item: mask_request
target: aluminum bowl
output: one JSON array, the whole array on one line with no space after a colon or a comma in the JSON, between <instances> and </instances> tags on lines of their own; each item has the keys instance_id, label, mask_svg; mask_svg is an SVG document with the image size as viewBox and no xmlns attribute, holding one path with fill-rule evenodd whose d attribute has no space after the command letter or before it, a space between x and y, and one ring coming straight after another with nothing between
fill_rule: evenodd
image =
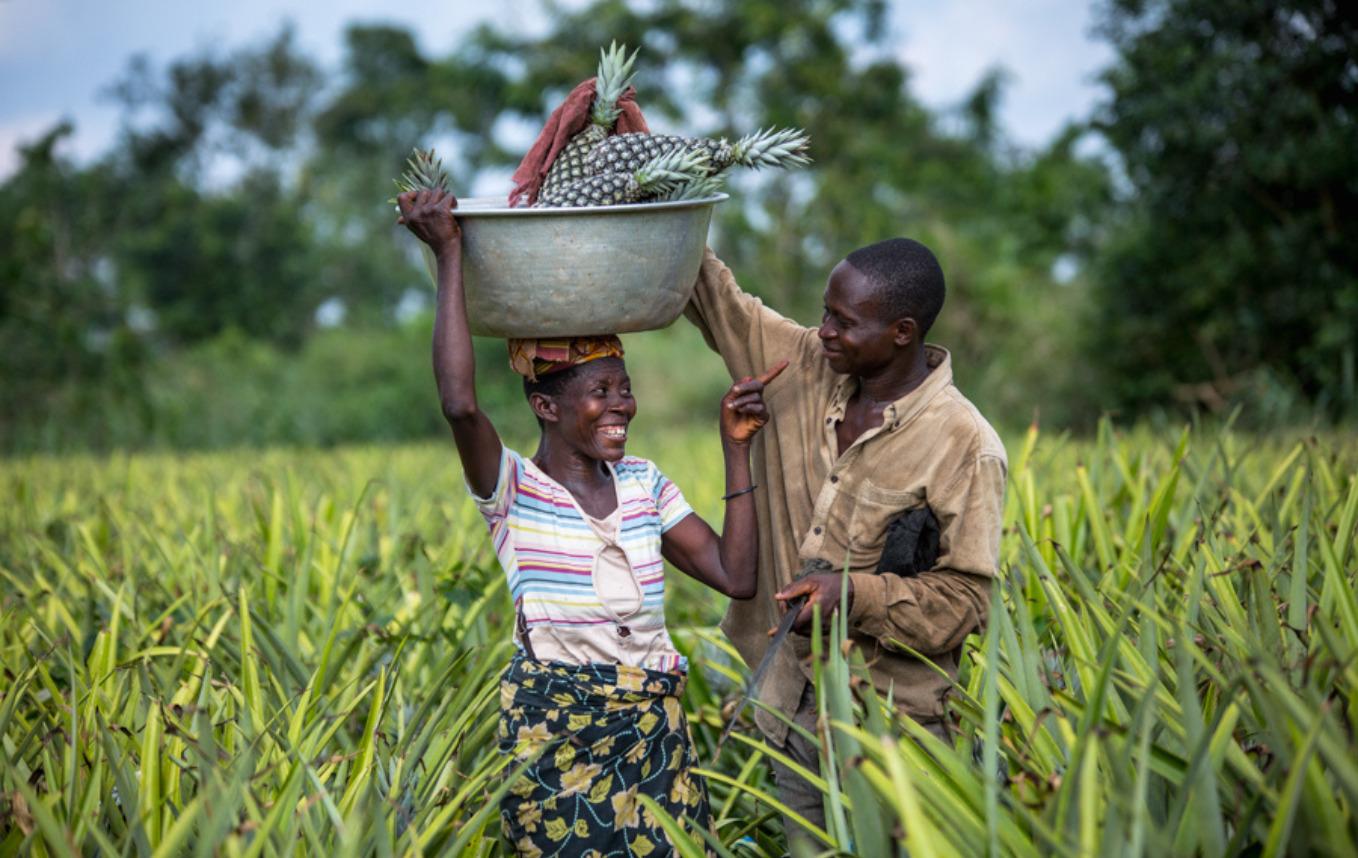
<instances>
[{"instance_id":1,"label":"aluminum bowl","mask_svg":"<svg viewBox=\"0 0 1358 858\"><path fill-rule=\"evenodd\" d=\"M469 326L473 334L503 338L588 335L642 331L666 327L679 316L691 295L703 253L713 208L728 195L719 194L701 200L570 208L507 208L502 198L463 198L454 211L463 231L463 272Z\"/></svg>"}]
</instances>

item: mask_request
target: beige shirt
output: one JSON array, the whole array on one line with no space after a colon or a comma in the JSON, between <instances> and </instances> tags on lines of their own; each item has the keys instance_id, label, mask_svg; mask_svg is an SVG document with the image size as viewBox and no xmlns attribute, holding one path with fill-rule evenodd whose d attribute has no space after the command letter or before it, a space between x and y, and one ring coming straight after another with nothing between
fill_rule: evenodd
<instances>
[{"instance_id":1,"label":"beige shirt","mask_svg":"<svg viewBox=\"0 0 1358 858\"><path fill-rule=\"evenodd\" d=\"M996 432L953 384L948 351L928 345L929 375L920 386L887 408L881 425L867 431L839 456L835 429L857 384L852 378L834 373L823 356L816 330L792 322L740 290L728 269L708 250L686 313L724 360L733 378L754 375L786 357L792 365L765 393L772 419L752 445L760 544L757 597L731 603L722 627L748 665L758 664L769 644L768 631L783 613L772 595L792 581L807 560L820 559L850 573L854 596L848 617L850 638L863 652L878 691L893 694L898 707L921 721L943 717L943 699L956 675L962 639L983 626L998 562L1007 460ZM936 568L912 577L876 573L888 522L902 511L928 504L942 531ZM790 634L757 693L760 702L791 715L812 672L809 639ZM775 742L784 742L787 726L767 712L756 710L756 723ZM947 675L902 651L900 643L927 656Z\"/></svg>"},{"instance_id":2,"label":"beige shirt","mask_svg":"<svg viewBox=\"0 0 1358 858\"><path fill-rule=\"evenodd\" d=\"M618 542L621 519L621 504L604 518L599 519L582 512L585 521L603 543L595 558L592 579L594 590L604 606L620 623L641 609L643 595L624 552Z\"/></svg>"}]
</instances>

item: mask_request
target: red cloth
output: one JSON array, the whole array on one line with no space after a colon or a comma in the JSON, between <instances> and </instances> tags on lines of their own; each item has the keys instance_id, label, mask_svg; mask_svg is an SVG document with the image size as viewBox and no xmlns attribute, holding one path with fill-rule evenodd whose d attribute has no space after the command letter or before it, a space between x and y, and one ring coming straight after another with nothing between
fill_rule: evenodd
<instances>
[{"instance_id":1,"label":"red cloth","mask_svg":"<svg viewBox=\"0 0 1358 858\"><path fill-rule=\"evenodd\" d=\"M538 193L550 167L566 144L589 123L590 108L595 96L595 78L590 78L577 85L562 103L550 115L539 136L512 176L514 187L508 198L510 206L530 205L536 201ZM650 132L635 98L635 89L629 86L620 97L617 104L621 112L610 133Z\"/></svg>"}]
</instances>

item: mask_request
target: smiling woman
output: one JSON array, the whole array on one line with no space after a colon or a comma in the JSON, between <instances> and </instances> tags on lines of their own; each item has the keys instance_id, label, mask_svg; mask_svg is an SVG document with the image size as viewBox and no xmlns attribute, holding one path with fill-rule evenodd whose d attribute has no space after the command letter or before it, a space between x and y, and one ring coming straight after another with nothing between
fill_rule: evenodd
<instances>
[{"instance_id":1,"label":"smiling woman","mask_svg":"<svg viewBox=\"0 0 1358 858\"><path fill-rule=\"evenodd\" d=\"M438 285L433 350L434 370L444 414L452 430L469 490L485 521L515 604L517 651L501 680L500 750L524 761L526 767L501 804L502 826L519 854L646 854L669 843L663 828L637 797L648 796L690 829L708 827L706 787L690 770L695 762L681 700L688 665L671 640L664 622L665 561L727 596L746 600L754 595L758 546L749 457L750 441L769 419L762 392L787 364L733 384L722 399L720 426L726 469L726 512L721 536L691 510L679 489L646 459L627 456L628 427L638 408L617 336L510 340L510 364L524 379L524 392L542 433L531 458L505 447L477 400L462 277L460 228L451 213L457 200L442 190L418 190L399 195L400 221L435 252Z\"/></svg>"}]
</instances>

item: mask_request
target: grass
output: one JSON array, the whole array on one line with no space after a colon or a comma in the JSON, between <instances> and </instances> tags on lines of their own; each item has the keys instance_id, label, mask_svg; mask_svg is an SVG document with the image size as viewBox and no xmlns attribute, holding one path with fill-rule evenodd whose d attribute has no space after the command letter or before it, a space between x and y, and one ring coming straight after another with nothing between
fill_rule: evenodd
<instances>
[{"instance_id":1,"label":"grass","mask_svg":"<svg viewBox=\"0 0 1358 858\"><path fill-rule=\"evenodd\" d=\"M495 803L512 776L495 750L497 673L508 660L511 608L479 520L463 493L452 449L433 445L168 456L30 458L0 464L0 854L501 854ZM1358 835L1358 581L1358 444L1346 437L1273 439L1205 429L1170 439L1105 427L1087 442L1036 434L1013 440L1001 583L990 629L969 641L953 703L955 739L946 745L895 714L859 679L863 665L836 645L843 631L831 620L819 681L829 824L811 837L817 849L850 854L1354 854ZM775 753L747 729L712 759L723 713L746 671L714 628L722 602L686 580L675 582L668 607L673 632L693 663L686 703L712 797L715 838L673 832L683 854L778 855L785 849L764 758ZM721 475L714 435L656 434L649 450L704 514L716 514Z\"/></svg>"}]
</instances>

